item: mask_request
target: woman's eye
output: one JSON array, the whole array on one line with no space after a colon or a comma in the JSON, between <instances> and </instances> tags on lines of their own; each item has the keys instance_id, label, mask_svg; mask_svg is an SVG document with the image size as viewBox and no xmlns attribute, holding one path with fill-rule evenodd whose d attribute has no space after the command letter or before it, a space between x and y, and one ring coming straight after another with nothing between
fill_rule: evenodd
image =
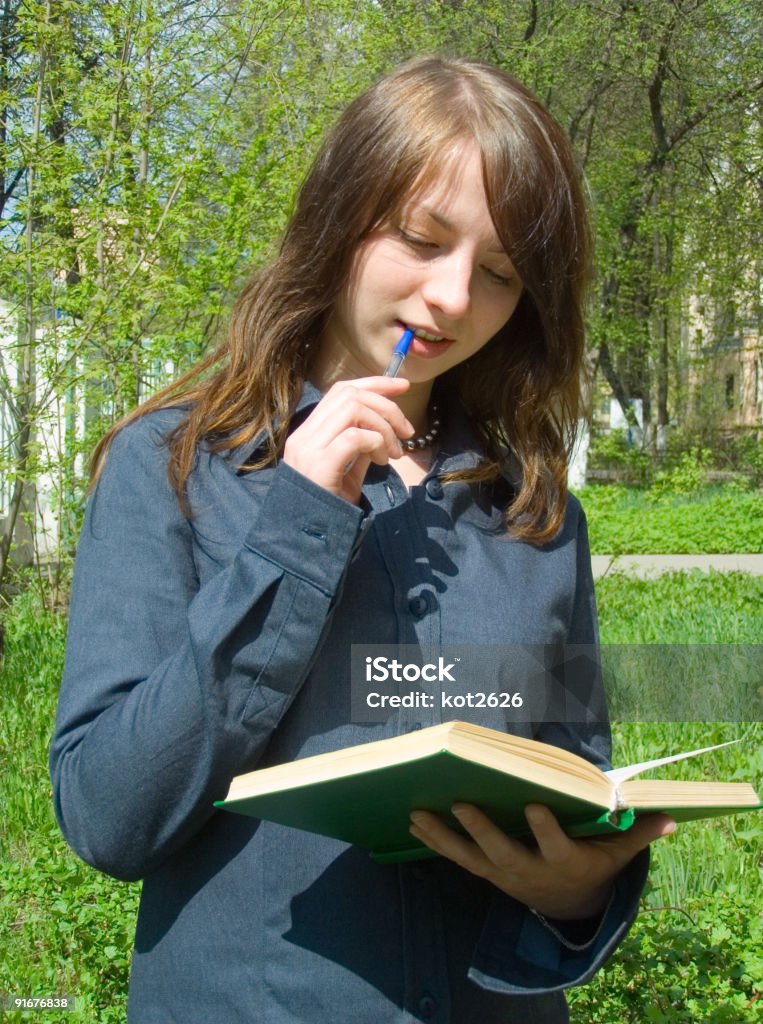
<instances>
[{"instance_id":1,"label":"woman's eye","mask_svg":"<svg viewBox=\"0 0 763 1024\"><path fill-rule=\"evenodd\" d=\"M488 267L484 267L485 271L489 279L495 283L504 286L510 285L512 281L512 277L501 274L494 270Z\"/></svg>"},{"instance_id":2,"label":"woman's eye","mask_svg":"<svg viewBox=\"0 0 763 1024\"><path fill-rule=\"evenodd\" d=\"M425 237L411 233L400 227L398 231L399 236L404 243L415 249L431 249L437 247L436 243Z\"/></svg>"}]
</instances>

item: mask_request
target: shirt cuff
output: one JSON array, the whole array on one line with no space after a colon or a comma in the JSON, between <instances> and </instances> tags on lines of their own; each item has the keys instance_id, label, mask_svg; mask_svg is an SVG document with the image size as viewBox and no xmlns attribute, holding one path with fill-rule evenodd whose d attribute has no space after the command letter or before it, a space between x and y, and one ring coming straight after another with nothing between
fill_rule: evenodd
<instances>
[{"instance_id":1,"label":"shirt cuff","mask_svg":"<svg viewBox=\"0 0 763 1024\"><path fill-rule=\"evenodd\" d=\"M259 515L245 541L245 546L293 576L304 580L329 596L333 596L362 534L365 516L361 509L317 485L282 461L277 467ZM283 523L289 523L289 529L280 528Z\"/></svg>"},{"instance_id":2,"label":"shirt cuff","mask_svg":"<svg viewBox=\"0 0 763 1024\"><path fill-rule=\"evenodd\" d=\"M615 880L610 901L594 934L582 942L571 927L565 935L562 922L550 922L521 903L501 893L496 894L476 949L469 977L479 985L492 991L521 995L559 990L587 982L613 953L624 938L637 915L640 896L648 873L649 853L647 849L636 856Z\"/></svg>"},{"instance_id":3,"label":"shirt cuff","mask_svg":"<svg viewBox=\"0 0 763 1024\"><path fill-rule=\"evenodd\" d=\"M529 908L530 912L565 946L569 949L579 951L587 949L598 938L615 895L613 886L607 905L601 913L593 917L582 920L565 920L549 919L532 907Z\"/></svg>"}]
</instances>

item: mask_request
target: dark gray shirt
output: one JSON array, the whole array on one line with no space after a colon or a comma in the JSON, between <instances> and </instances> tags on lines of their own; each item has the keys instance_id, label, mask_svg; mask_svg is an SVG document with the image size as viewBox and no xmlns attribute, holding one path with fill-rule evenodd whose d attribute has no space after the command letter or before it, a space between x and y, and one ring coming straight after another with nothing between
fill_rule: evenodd
<instances>
[{"instance_id":1,"label":"dark gray shirt","mask_svg":"<svg viewBox=\"0 0 763 1024\"><path fill-rule=\"evenodd\" d=\"M564 988L589 978L621 940L635 914L648 858L638 857L617 880L611 902L596 933L578 942L539 919L521 904L444 859L377 865L366 851L315 835L213 809L237 773L430 725L448 713L404 710L380 724L352 723L349 680L351 644L588 644L596 642L595 607L584 516L571 497L564 526L553 542L540 548L507 537L500 524L511 481L488 487L440 482L444 472L475 464L475 442L464 419L452 411L437 460L423 484L407 490L393 469L370 467L359 508L319 488L285 464L253 472L241 471L253 447L220 455L201 450L188 489L194 516L186 519L167 480L165 436L182 414L171 409L142 418L118 434L88 507L77 556L66 664L51 760L57 815L67 839L84 860L119 878L144 880L131 974L129 1020L135 1024L317 1024L331 1021L352 1024L566 1022ZM606 767L610 750L607 728L524 727L517 730L559 743ZM307 414L320 396L308 386L297 416ZM500 712L484 713L479 722L506 729Z\"/></svg>"}]
</instances>

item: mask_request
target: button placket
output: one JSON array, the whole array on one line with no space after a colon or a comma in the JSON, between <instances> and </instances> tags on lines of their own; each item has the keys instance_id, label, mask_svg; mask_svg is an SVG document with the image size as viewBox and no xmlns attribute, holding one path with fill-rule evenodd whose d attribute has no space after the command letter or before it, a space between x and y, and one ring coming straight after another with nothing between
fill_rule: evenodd
<instances>
[{"instance_id":1,"label":"button placket","mask_svg":"<svg viewBox=\"0 0 763 1024\"><path fill-rule=\"evenodd\" d=\"M405 961L405 1001L416 1019L435 1022L446 1022L450 1015L446 950L441 902L442 896L430 870L425 865L430 862L423 862L400 866L400 875L403 912L404 948L412 953Z\"/></svg>"}]
</instances>

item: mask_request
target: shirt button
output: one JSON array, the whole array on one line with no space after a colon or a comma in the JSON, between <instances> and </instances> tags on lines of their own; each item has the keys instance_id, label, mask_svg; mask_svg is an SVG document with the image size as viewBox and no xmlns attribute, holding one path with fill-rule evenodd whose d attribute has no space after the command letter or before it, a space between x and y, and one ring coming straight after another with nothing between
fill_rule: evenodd
<instances>
[{"instance_id":1,"label":"shirt button","mask_svg":"<svg viewBox=\"0 0 763 1024\"><path fill-rule=\"evenodd\" d=\"M425 489L430 498L434 500L441 500L443 496L444 492L443 486L439 478L433 477L428 480L425 485Z\"/></svg>"},{"instance_id":2,"label":"shirt button","mask_svg":"<svg viewBox=\"0 0 763 1024\"><path fill-rule=\"evenodd\" d=\"M419 1001L418 1007L422 1017L426 1019L431 1018L434 1014L437 1007L436 1001L430 994L425 994Z\"/></svg>"},{"instance_id":3,"label":"shirt button","mask_svg":"<svg viewBox=\"0 0 763 1024\"><path fill-rule=\"evenodd\" d=\"M410 599L408 607L414 617L419 618L423 617L428 610L429 606L428 600L425 594L420 594Z\"/></svg>"}]
</instances>

